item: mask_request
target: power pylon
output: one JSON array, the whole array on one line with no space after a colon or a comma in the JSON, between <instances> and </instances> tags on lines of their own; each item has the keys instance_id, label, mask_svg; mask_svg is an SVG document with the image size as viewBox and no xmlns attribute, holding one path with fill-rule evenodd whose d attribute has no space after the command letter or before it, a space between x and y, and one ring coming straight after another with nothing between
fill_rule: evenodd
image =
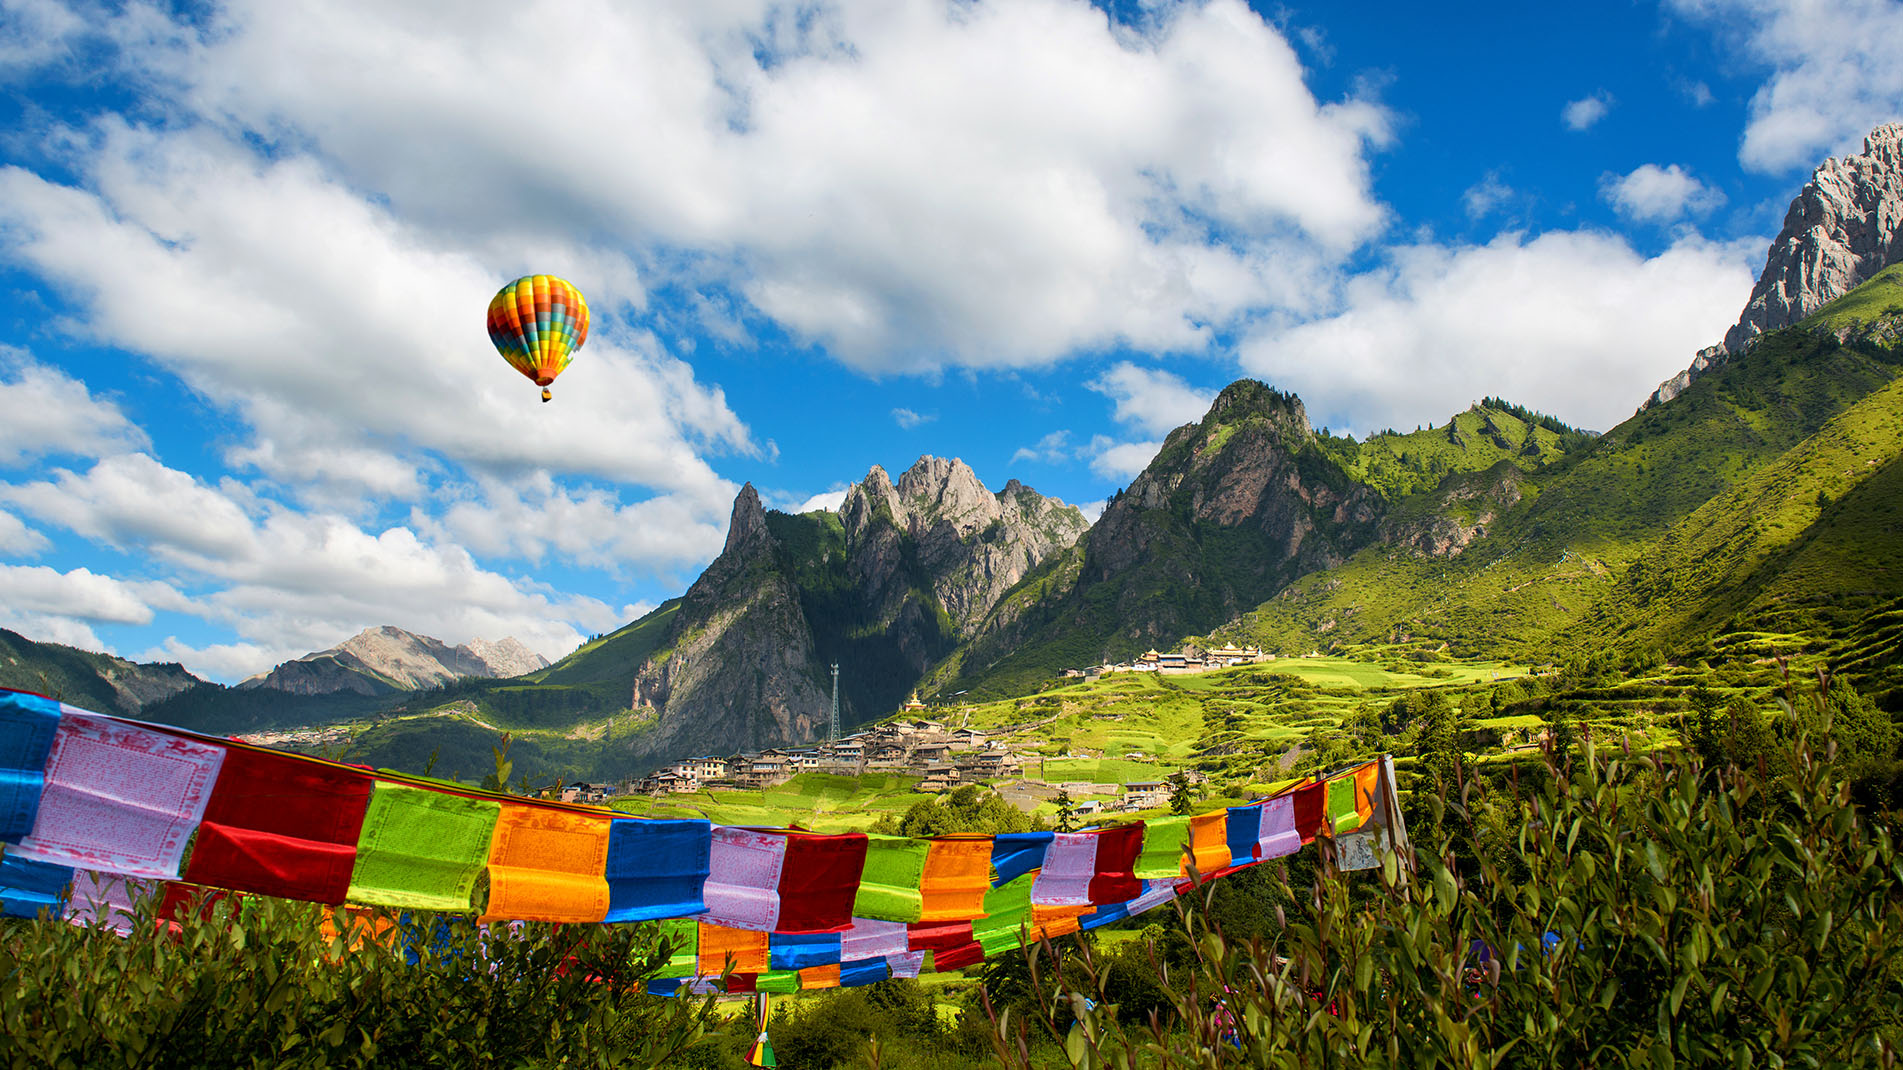
<instances>
[{"instance_id":1,"label":"power pylon","mask_svg":"<svg viewBox=\"0 0 1903 1070\"><path fill-rule=\"evenodd\" d=\"M832 687L829 741L835 742L839 739L840 729L840 713L838 688L839 666L837 662L831 663Z\"/></svg>"}]
</instances>

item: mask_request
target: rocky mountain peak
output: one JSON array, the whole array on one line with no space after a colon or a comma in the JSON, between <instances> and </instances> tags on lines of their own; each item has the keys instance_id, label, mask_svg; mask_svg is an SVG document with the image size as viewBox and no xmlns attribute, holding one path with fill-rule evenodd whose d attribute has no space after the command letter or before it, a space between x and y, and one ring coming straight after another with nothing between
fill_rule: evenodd
<instances>
[{"instance_id":1,"label":"rocky mountain peak","mask_svg":"<svg viewBox=\"0 0 1903 1070\"><path fill-rule=\"evenodd\" d=\"M734 501L723 556L744 550L771 538L768 531L764 508L756 489L749 482L744 485Z\"/></svg>"},{"instance_id":2,"label":"rocky mountain peak","mask_svg":"<svg viewBox=\"0 0 1903 1070\"><path fill-rule=\"evenodd\" d=\"M1002 516L997 497L987 490L970 467L960 460L923 456L902 475L897 488L899 496L911 512L910 525L914 534L934 522L948 522L962 534L980 529Z\"/></svg>"},{"instance_id":3,"label":"rocky mountain peak","mask_svg":"<svg viewBox=\"0 0 1903 1070\"><path fill-rule=\"evenodd\" d=\"M1879 126L1866 137L1862 153L1823 161L1791 203L1780 233L1770 247L1765 266L1739 318L1718 344L1700 351L1686 370L1661 385L1641 408L1669 401L1705 372L1743 354L1758 335L1794 324L1868 280L1884 267L1903 258L1903 122Z\"/></svg>"},{"instance_id":4,"label":"rocky mountain peak","mask_svg":"<svg viewBox=\"0 0 1903 1070\"><path fill-rule=\"evenodd\" d=\"M492 643L479 638L466 645L451 647L439 640L386 625L367 628L336 647L308 654L240 682L239 688L267 688L305 695L344 692L374 694L436 686L463 677L497 678L514 676L548 666L548 661L510 637Z\"/></svg>"}]
</instances>

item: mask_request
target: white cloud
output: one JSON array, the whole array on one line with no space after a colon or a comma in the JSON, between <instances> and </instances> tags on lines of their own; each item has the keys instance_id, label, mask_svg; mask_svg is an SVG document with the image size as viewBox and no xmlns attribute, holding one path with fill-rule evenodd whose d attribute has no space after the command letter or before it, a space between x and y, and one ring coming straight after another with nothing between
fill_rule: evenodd
<instances>
[{"instance_id":1,"label":"white cloud","mask_svg":"<svg viewBox=\"0 0 1903 1070\"><path fill-rule=\"evenodd\" d=\"M1670 6L1688 18L1716 25L1742 55L1772 68L1772 74L1753 96L1738 159L1749 169L1774 173L1815 166L1824 154L1856 151L1863 135L1876 126L1903 117L1903 7L1890 0L1669 0Z\"/></svg>"},{"instance_id":2,"label":"white cloud","mask_svg":"<svg viewBox=\"0 0 1903 1070\"><path fill-rule=\"evenodd\" d=\"M1679 83L1679 88L1694 107L1703 108L1714 103L1715 98L1708 84L1701 80L1687 80Z\"/></svg>"},{"instance_id":3,"label":"white cloud","mask_svg":"<svg viewBox=\"0 0 1903 1070\"><path fill-rule=\"evenodd\" d=\"M1108 499L1100 499L1092 501L1081 503L1076 506L1090 524L1094 525L1101 516L1108 503Z\"/></svg>"},{"instance_id":4,"label":"white cloud","mask_svg":"<svg viewBox=\"0 0 1903 1070\"><path fill-rule=\"evenodd\" d=\"M242 642L207 654L208 663L186 662L194 671L228 679L231 660L244 645L271 652L327 649L367 626L391 623L453 643L512 635L551 660L573 649L585 632L602 631L624 622L610 606L590 597L555 592L481 568L467 550L400 526L371 532L336 514L297 512L272 502L247 501L237 486L214 487L139 454L102 460L85 473L57 470L51 480L0 487L0 498L34 516L109 546L141 553L192 576L207 588L187 599L169 585L100 578L54 582L45 573L19 573L17 584L34 580L41 595L27 610L80 618L140 623L151 615L106 595L128 591L149 606L192 615L233 628ZM586 513L587 501L561 503ZM267 662L245 668L247 673L270 667Z\"/></svg>"},{"instance_id":5,"label":"white cloud","mask_svg":"<svg viewBox=\"0 0 1903 1070\"><path fill-rule=\"evenodd\" d=\"M0 466L17 465L29 459L52 455L76 455L88 458L146 444L145 432L133 425L115 403L93 397L85 384L60 370L37 362L22 350L0 344L0 411L6 415L0 422Z\"/></svg>"},{"instance_id":6,"label":"white cloud","mask_svg":"<svg viewBox=\"0 0 1903 1070\"><path fill-rule=\"evenodd\" d=\"M1107 436L1097 435L1085 452L1091 456L1091 470L1103 478L1120 481L1131 479L1146 468L1161 448L1162 443L1157 441L1115 442Z\"/></svg>"},{"instance_id":7,"label":"white cloud","mask_svg":"<svg viewBox=\"0 0 1903 1070\"><path fill-rule=\"evenodd\" d=\"M1489 172L1481 181L1468 189L1462 195L1462 206L1469 220L1477 221L1510 202L1516 192L1501 180L1497 172Z\"/></svg>"},{"instance_id":8,"label":"white cloud","mask_svg":"<svg viewBox=\"0 0 1903 1070\"><path fill-rule=\"evenodd\" d=\"M91 188L62 186L15 167L0 172L0 249L70 288L88 310L86 327L102 341L150 354L207 397L238 410L252 428L253 441L229 456L324 501L326 494L415 497L425 485L416 472L432 451L463 465L500 471L540 468L601 475L669 490L697 491L718 482L696 448L754 451L749 435L717 389L697 383L690 367L661 351L650 336L619 331L607 313L633 297L620 259L571 249L546 249L542 263L575 279L600 309L593 334L547 405L492 352L481 313L502 274L470 253L447 247L329 179L308 159L261 160L202 131L165 136L106 119L97 132L98 148L83 162Z\"/></svg>"},{"instance_id":9,"label":"white cloud","mask_svg":"<svg viewBox=\"0 0 1903 1070\"><path fill-rule=\"evenodd\" d=\"M167 637L163 642L134 656L133 660L143 663L158 662L178 662L202 678L223 681L237 681L313 651L243 642L226 644L213 643L202 646L193 646L173 637Z\"/></svg>"},{"instance_id":10,"label":"white cloud","mask_svg":"<svg viewBox=\"0 0 1903 1070\"><path fill-rule=\"evenodd\" d=\"M1641 222L1668 223L1689 215L1703 215L1722 205L1726 199L1721 191L1702 182L1677 164L1664 167L1648 163L1623 176L1607 174L1600 181L1600 194L1621 216Z\"/></svg>"},{"instance_id":11,"label":"white cloud","mask_svg":"<svg viewBox=\"0 0 1903 1070\"><path fill-rule=\"evenodd\" d=\"M114 650L99 637L89 625L75 618L56 614L43 614L24 611L0 602L0 625L36 642L59 644L95 652L112 654Z\"/></svg>"},{"instance_id":12,"label":"white cloud","mask_svg":"<svg viewBox=\"0 0 1903 1070\"><path fill-rule=\"evenodd\" d=\"M1339 314L1285 330L1265 329L1243 343L1240 356L1245 369L1303 397L1311 416L1357 427L1406 426L1445 419L1482 396L1495 395L1548 412L1577 425L1603 430L1625 419L1655 384L1682 369L1697 350L1722 336L1750 292L1766 240L1757 238L1719 245L1688 235L1654 258L1645 258L1614 234L1552 231L1531 240L1508 233L1485 245L1448 247L1426 244L1396 249L1386 268L1351 279Z\"/></svg>"},{"instance_id":13,"label":"white cloud","mask_svg":"<svg viewBox=\"0 0 1903 1070\"><path fill-rule=\"evenodd\" d=\"M0 509L0 553L23 557L35 555L49 548L52 544L43 534L26 526L18 517Z\"/></svg>"},{"instance_id":14,"label":"white cloud","mask_svg":"<svg viewBox=\"0 0 1903 1070\"><path fill-rule=\"evenodd\" d=\"M1583 131L1594 125L1608 113L1614 101L1613 95L1601 88L1586 97L1568 102L1561 111L1562 121L1567 128L1576 131Z\"/></svg>"},{"instance_id":15,"label":"white cloud","mask_svg":"<svg viewBox=\"0 0 1903 1070\"><path fill-rule=\"evenodd\" d=\"M892 409L892 416L900 428L910 430L936 419L936 414L921 414L910 409L901 407Z\"/></svg>"},{"instance_id":16,"label":"white cloud","mask_svg":"<svg viewBox=\"0 0 1903 1070\"><path fill-rule=\"evenodd\" d=\"M1086 0L844 0L819 7L763 2L588 5L525 2L459 20L378 0L238 0L196 24L118 32L156 99L229 135L255 134L279 146L307 146L349 189L376 191L426 235L453 235L492 251L483 260L606 273L548 234L590 234L642 257L611 294L641 305L645 272L685 270L726 285L761 313L864 370L1039 364L1113 341L1152 351L1202 349L1216 326L1266 307L1308 310L1317 279L1384 225L1363 154L1388 138L1388 112L1365 99L1318 103L1285 36L1238 0L1158 4L1135 26L1119 26ZM364 229L342 205L309 204L319 212L289 212L292 262L311 255L301 233L345 220L344 238ZM443 255L441 241L398 230L389 239L418 249L402 264L368 264L359 281L413 278L414 259ZM207 200L239 193L214 170L152 192L158 205L191 188ZM421 302L428 311L465 315L474 295L438 284ZM266 166L247 185L304 181L297 159ZM439 344L449 320L424 317ZM573 391L616 395L581 378ZM336 308L334 287L318 286L319 300ZM27 212L57 211L41 194ZM393 408L416 399L398 388ZM470 422L501 413L498 401Z\"/></svg>"},{"instance_id":17,"label":"white cloud","mask_svg":"<svg viewBox=\"0 0 1903 1070\"><path fill-rule=\"evenodd\" d=\"M820 510L837 511L842 507L850 488L842 487L813 495L789 507L786 511L794 514L798 514Z\"/></svg>"},{"instance_id":18,"label":"white cloud","mask_svg":"<svg viewBox=\"0 0 1903 1070\"><path fill-rule=\"evenodd\" d=\"M79 567L63 573L44 566L0 565L0 600L12 613L57 615L95 623L146 624L154 618L154 605L170 609L180 609L187 600L168 584L149 582L129 583Z\"/></svg>"},{"instance_id":19,"label":"white cloud","mask_svg":"<svg viewBox=\"0 0 1903 1070\"><path fill-rule=\"evenodd\" d=\"M1113 415L1116 420L1147 434L1161 435L1181 425L1201 421L1216 396L1216 391L1193 388L1178 376L1168 372L1142 367L1127 361L1117 363L1089 385L1090 389L1112 399L1115 403Z\"/></svg>"},{"instance_id":20,"label":"white cloud","mask_svg":"<svg viewBox=\"0 0 1903 1070\"><path fill-rule=\"evenodd\" d=\"M72 59L75 47L87 34L86 21L76 12L55 0L10 0L0 11L0 83L24 80L42 66Z\"/></svg>"},{"instance_id":21,"label":"white cloud","mask_svg":"<svg viewBox=\"0 0 1903 1070\"><path fill-rule=\"evenodd\" d=\"M1020 447L1013 454L1010 463L1015 464L1021 461L1034 461L1051 464L1057 464L1066 461L1070 455L1068 444L1070 432L1066 430L1057 430L1044 435L1035 446Z\"/></svg>"},{"instance_id":22,"label":"white cloud","mask_svg":"<svg viewBox=\"0 0 1903 1070\"><path fill-rule=\"evenodd\" d=\"M552 554L567 563L613 569L628 561L653 569L677 569L703 563L717 553L723 541L732 498L740 488L723 480L703 495L663 495L624 506L611 492L595 488L578 492L561 487L544 472L513 480L484 480L434 517L417 510L411 520L416 529L463 545L478 554L493 557L519 557L539 565Z\"/></svg>"}]
</instances>

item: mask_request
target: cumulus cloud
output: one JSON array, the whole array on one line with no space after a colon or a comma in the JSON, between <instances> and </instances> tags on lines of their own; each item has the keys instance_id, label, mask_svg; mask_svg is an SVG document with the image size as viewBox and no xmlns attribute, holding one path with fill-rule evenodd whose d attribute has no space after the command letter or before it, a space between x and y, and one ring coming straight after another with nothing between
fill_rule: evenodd
<instances>
[{"instance_id":1,"label":"cumulus cloud","mask_svg":"<svg viewBox=\"0 0 1903 1070\"><path fill-rule=\"evenodd\" d=\"M892 409L892 416L900 428L910 430L936 419L936 414L921 414L910 409L901 407Z\"/></svg>"},{"instance_id":2,"label":"cumulus cloud","mask_svg":"<svg viewBox=\"0 0 1903 1070\"><path fill-rule=\"evenodd\" d=\"M1497 172L1489 172L1481 181L1462 193L1462 207L1470 221L1477 221L1508 204L1516 194L1513 188L1502 181Z\"/></svg>"},{"instance_id":3,"label":"cumulus cloud","mask_svg":"<svg viewBox=\"0 0 1903 1070\"><path fill-rule=\"evenodd\" d=\"M541 234L592 233L638 253L629 276L686 265L785 327L865 370L1048 363L1076 350L1120 341L1145 350L1201 349L1212 328L1266 306L1307 310L1316 279L1384 225L1364 154L1389 138L1389 114L1370 100L1316 101L1285 35L1237 0L1156 4L1134 25L1120 25L1086 0L1000 0L947 6L934 0L844 0L817 8L763 2L577 6L553 1L510 5L507 16L454 19L373 0L313 4L239 0L196 22L120 33L124 59L167 105L230 134L307 147L351 189L375 191L432 235L455 234L490 249L577 256ZM638 306L646 297L637 282L620 293Z\"/></svg>"},{"instance_id":4,"label":"cumulus cloud","mask_svg":"<svg viewBox=\"0 0 1903 1070\"><path fill-rule=\"evenodd\" d=\"M1119 422L1149 435L1161 435L1181 425L1201 421L1218 392L1192 387L1175 374L1122 361L1114 365L1089 385L1090 389L1114 401L1113 417Z\"/></svg>"},{"instance_id":5,"label":"cumulus cloud","mask_svg":"<svg viewBox=\"0 0 1903 1070\"><path fill-rule=\"evenodd\" d=\"M1091 470L1102 478L1119 481L1127 481L1143 471L1155 457L1163 444L1159 441L1118 442L1107 436L1097 435L1084 452L1090 457Z\"/></svg>"},{"instance_id":6,"label":"cumulus cloud","mask_svg":"<svg viewBox=\"0 0 1903 1070\"><path fill-rule=\"evenodd\" d=\"M36 361L29 353L12 347L0 346L0 410L6 417L0 424L0 466L12 466L37 457L71 455L89 458L147 444L145 432L133 425L116 403L93 397L86 385L62 371Z\"/></svg>"},{"instance_id":7,"label":"cumulus cloud","mask_svg":"<svg viewBox=\"0 0 1903 1070\"><path fill-rule=\"evenodd\" d=\"M557 484L547 473L537 473L518 480L484 480L477 486L450 492L455 501L435 517L418 509L411 522L420 531L438 535L484 556L520 558L539 564L552 555L568 563L610 569L634 560L651 569L683 568L706 561L722 544L731 501L740 488L724 480L700 495L663 495L624 506L613 493L598 488L576 491Z\"/></svg>"},{"instance_id":8,"label":"cumulus cloud","mask_svg":"<svg viewBox=\"0 0 1903 1070\"><path fill-rule=\"evenodd\" d=\"M1613 234L1583 231L1502 235L1486 245L1417 245L1395 249L1386 268L1351 279L1338 314L1285 330L1264 329L1242 343L1239 356L1246 370L1302 395L1312 415L1363 429L1440 422L1482 396L1497 395L1548 412L1577 425L1603 430L1625 419L1655 384L1686 366L1697 349L1713 343L1735 319L1753 284L1765 238L1718 244L1687 235L1650 259Z\"/></svg>"},{"instance_id":9,"label":"cumulus cloud","mask_svg":"<svg viewBox=\"0 0 1903 1070\"><path fill-rule=\"evenodd\" d=\"M755 449L718 389L698 383L691 368L660 350L652 338L601 327L557 387L560 410L542 408L532 387L493 356L480 317L499 274L471 253L444 247L333 181L308 159L264 160L208 134L164 135L107 120L88 166L93 188L61 185L16 167L0 171L0 249L70 288L88 309L86 327L102 341L150 354L207 397L240 412L254 437L229 457L294 486L341 485L360 494L415 496L424 485L416 470L430 452L469 466L502 471L536 468L595 474L671 490L702 488L718 481L696 448ZM575 279L606 310L627 297L613 259L551 250L546 265Z\"/></svg>"},{"instance_id":10,"label":"cumulus cloud","mask_svg":"<svg viewBox=\"0 0 1903 1070\"><path fill-rule=\"evenodd\" d=\"M1830 4L1803 0L1667 0L1670 7L1691 20L1713 26L1747 57L1771 68L1769 79L1753 95L1738 158L1747 168L1772 173L1812 167L1826 154L1858 150L1862 136L1877 125L1903 118L1903 8L1890 0L1839 0Z\"/></svg>"},{"instance_id":11,"label":"cumulus cloud","mask_svg":"<svg viewBox=\"0 0 1903 1070\"><path fill-rule=\"evenodd\" d=\"M0 603L19 614L57 615L95 623L144 624L153 620L155 606L177 610L186 604L186 599L170 585L156 582L125 582L81 567L65 572L42 566L0 565Z\"/></svg>"},{"instance_id":12,"label":"cumulus cloud","mask_svg":"<svg viewBox=\"0 0 1903 1070\"><path fill-rule=\"evenodd\" d=\"M19 572L12 582L39 593L29 610L68 617L140 623L150 612L107 597L111 592L132 592L144 605L200 617L232 628L243 642L261 651L326 649L368 626L394 622L452 643L512 635L551 660L573 649L585 632L604 630L622 622L613 608L595 598L556 592L482 568L467 550L399 525L372 532L337 514L300 512L268 501L249 500L235 485L213 486L142 454L103 459L84 473L58 469L48 480L0 487L0 499L39 519L114 548L143 554L184 574L198 587L188 599L169 585L115 580ZM219 676L235 645L206 664L187 665Z\"/></svg>"},{"instance_id":13,"label":"cumulus cloud","mask_svg":"<svg viewBox=\"0 0 1903 1070\"><path fill-rule=\"evenodd\" d=\"M1664 167L1648 163L1625 175L1606 174L1600 181L1601 196L1623 217L1641 222L1668 223L1689 215L1703 215L1722 205L1726 199L1721 191L1702 182L1677 164Z\"/></svg>"},{"instance_id":14,"label":"cumulus cloud","mask_svg":"<svg viewBox=\"0 0 1903 1070\"><path fill-rule=\"evenodd\" d=\"M840 487L813 495L790 506L786 511L797 514L821 510L837 512L842 506L850 488L846 487Z\"/></svg>"},{"instance_id":15,"label":"cumulus cloud","mask_svg":"<svg viewBox=\"0 0 1903 1070\"><path fill-rule=\"evenodd\" d=\"M1613 96L1603 88L1583 98L1568 102L1562 110L1561 117L1565 126L1572 131L1583 131L1594 125L1608 113L1614 101Z\"/></svg>"},{"instance_id":16,"label":"cumulus cloud","mask_svg":"<svg viewBox=\"0 0 1903 1070\"><path fill-rule=\"evenodd\" d=\"M33 556L49 548L52 544L43 534L26 526L18 517L0 509L0 553L18 557Z\"/></svg>"},{"instance_id":17,"label":"cumulus cloud","mask_svg":"<svg viewBox=\"0 0 1903 1070\"><path fill-rule=\"evenodd\" d=\"M1032 461L1053 464L1063 463L1070 457L1069 442L1070 431L1066 430L1058 430L1046 434L1035 445L1021 447L1014 451L1010 463L1015 464L1021 461Z\"/></svg>"}]
</instances>

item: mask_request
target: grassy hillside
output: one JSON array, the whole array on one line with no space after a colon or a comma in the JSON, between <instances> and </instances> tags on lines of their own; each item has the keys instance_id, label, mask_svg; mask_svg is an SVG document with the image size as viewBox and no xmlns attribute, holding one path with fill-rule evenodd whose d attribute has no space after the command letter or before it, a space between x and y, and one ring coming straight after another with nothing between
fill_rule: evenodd
<instances>
[{"instance_id":1,"label":"grassy hillside","mask_svg":"<svg viewBox=\"0 0 1903 1070\"><path fill-rule=\"evenodd\" d=\"M11 631L0 628L0 686L39 693L86 709L129 716L138 714L143 707L165 695L202 684L176 663L139 665L120 658L52 643L36 642Z\"/></svg>"}]
</instances>

